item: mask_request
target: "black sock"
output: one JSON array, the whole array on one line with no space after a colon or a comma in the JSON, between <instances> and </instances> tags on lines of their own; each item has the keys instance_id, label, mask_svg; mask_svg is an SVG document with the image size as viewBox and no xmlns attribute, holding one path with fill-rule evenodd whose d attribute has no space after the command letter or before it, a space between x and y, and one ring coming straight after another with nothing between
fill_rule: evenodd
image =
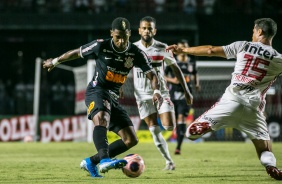
<instances>
[{"instance_id":1,"label":"black sock","mask_svg":"<svg viewBox=\"0 0 282 184\"><path fill-rule=\"evenodd\" d=\"M107 128L103 126L95 126L93 132L93 141L96 148L98 152L98 155L100 159L101 160L105 158L109 158L109 149L107 137Z\"/></svg>"},{"instance_id":2,"label":"black sock","mask_svg":"<svg viewBox=\"0 0 282 184\"><path fill-rule=\"evenodd\" d=\"M180 151L181 147L184 137L186 129L186 124L178 124L177 127L177 145L176 149L179 149Z\"/></svg>"},{"instance_id":3,"label":"black sock","mask_svg":"<svg viewBox=\"0 0 282 184\"><path fill-rule=\"evenodd\" d=\"M109 154L110 158L112 158L128 150L128 148L121 139L115 141L109 145Z\"/></svg>"},{"instance_id":4,"label":"black sock","mask_svg":"<svg viewBox=\"0 0 282 184\"><path fill-rule=\"evenodd\" d=\"M127 146L124 143L120 138L119 140L117 140L109 145L109 154L110 158L112 158L128 150ZM97 165L100 161L100 158L98 154L94 155L90 157L91 162Z\"/></svg>"}]
</instances>

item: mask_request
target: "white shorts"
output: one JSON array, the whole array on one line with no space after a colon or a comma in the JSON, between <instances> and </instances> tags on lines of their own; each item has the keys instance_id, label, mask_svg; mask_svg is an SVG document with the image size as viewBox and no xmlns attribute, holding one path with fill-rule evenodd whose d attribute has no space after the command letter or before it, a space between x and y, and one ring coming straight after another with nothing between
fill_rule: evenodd
<instances>
[{"instance_id":1,"label":"white shorts","mask_svg":"<svg viewBox=\"0 0 282 184\"><path fill-rule=\"evenodd\" d=\"M139 109L140 118L143 119L148 116L154 113L156 113L161 114L167 112L173 112L174 114L174 105L170 99L170 97L168 96L163 96L164 101L159 110L157 108L157 104L154 105L152 99L143 101L137 101L138 111Z\"/></svg>"},{"instance_id":2,"label":"white shorts","mask_svg":"<svg viewBox=\"0 0 282 184\"><path fill-rule=\"evenodd\" d=\"M243 132L247 134L250 139L270 140L270 138L267 127L266 119L262 112L257 111L239 103L235 101L226 99L222 99L216 103L207 111L199 117L196 121L201 122L210 122L212 130L216 131L223 128L227 127L231 127Z\"/></svg>"}]
</instances>

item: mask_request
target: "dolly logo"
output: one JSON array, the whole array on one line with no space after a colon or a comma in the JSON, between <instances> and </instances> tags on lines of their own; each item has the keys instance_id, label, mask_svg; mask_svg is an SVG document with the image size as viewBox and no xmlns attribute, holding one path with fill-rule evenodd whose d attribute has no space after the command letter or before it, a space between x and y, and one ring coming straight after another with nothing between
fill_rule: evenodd
<instances>
[{"instance_id":1,"label":"dolly logo","mask_svg":"<svg viewBox=\"0 0 282 184\"><path fill-rule=\"evenodd\" d=\"M124 59L126 60L125 61L124 66L127 68L131 68L133 66L133 62L134 58L128 57Z\"/></svg>"}]
</instances>

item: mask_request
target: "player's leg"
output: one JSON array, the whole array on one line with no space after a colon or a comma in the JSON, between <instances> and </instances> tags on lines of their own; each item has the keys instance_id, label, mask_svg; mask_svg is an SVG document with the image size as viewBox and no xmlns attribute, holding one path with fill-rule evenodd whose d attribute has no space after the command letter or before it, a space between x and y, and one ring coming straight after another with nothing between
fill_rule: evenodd
<instances>
[{"instance_id":1,"label":"player's leg","mask_svg":"<svg viewBox=\"0 0 282 184\"><path fill-rule=\"evenodd\" d=\"M253 139L252 141L256 149L256 151L262 165L266 168L266 172L273 178L277 180L282 180L282 171L276 167L276 159L272 151L272 147L271 142L270 140L263 140Z\"/></svg>"},{"instance_id":2,"label":"player's leg","mask_svg":"<svg viewBox=\"0 0 282 184\"><path fill-rule=\"evenodd\" d=\"M115 103L111 108L111 120L109 126L109 130L114 132L122 138L115 141L109 145L109 157L112 158L126 151L130 148L134 146L138 143L138 141L135 130L134 130L132 122L129 116L125 110L117 103ZM121 168L128 163L123 159L113 161L110 165L104 164L100 160L100 164L99 166L100 172L106 172L111 169L113 168L118 169L116 168Z\"/></svg>"},{"instance_id":3,"label":"player's leg","mask_svg":"<svg viewBox=\"0 0 282 184\"><path fill-rule=\"evenodd\" d=\"M185 135L186 128L186 124L185 120L188 114L190 108L191 107L187 105L185 100L179 100L174 103L175 104L175 108L177 120L176 132L177 134L177 144L175 152L176 155L181 154L181 148Z\"/></svg>"},{"instance_id":4,"label":"player's leg","mask_svg":"<svg viewBox=\"0 0 282 184\"><path fill-rule=\"evenodd\" d=\"M241 104L237 102L230 100L224 99L220 99L220 101L219 101L212 106L209 110L204 113L188 126L186 132L186 137L191 140L195 140L201 137L205 134L212 131L216 131L224 127L232 127L236 126L237 122L240 122L240 118L243 116L240 113L243 108Z\"/></svg>"},{"instance_id":5,"label":"player's leg","mask_svg":"<svg viewBox=\"0 0 282 184\"><path fill-rule=\"evenodd\" d=\"M162 134L160 129L159 126L153 127L151 125L150 130L153 136L155 144L159 150L166 161L166 165L164 169L165 170L173 170L175 169L175 165L173 161L169 152L168 145ZM166 130L172 131L174 128L176 123L174 110L169 112L165 112L161 114L159 114L162 125L165 129Z\"/></svg>"}]
</instances>

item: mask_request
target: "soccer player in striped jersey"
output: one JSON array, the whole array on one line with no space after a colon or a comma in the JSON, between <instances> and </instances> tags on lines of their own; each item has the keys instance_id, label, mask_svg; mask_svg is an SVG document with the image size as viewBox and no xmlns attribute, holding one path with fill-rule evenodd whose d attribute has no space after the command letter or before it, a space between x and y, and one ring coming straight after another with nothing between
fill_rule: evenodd
<instances>
[{"instance_id":1,"label":"soccer player in striped jersey","mask_svg":"<svg viewBox=\"0 0 282 184\"><path fill-rule=\"evenodd\" d=\"M153 90L149 84L151 83L146 79L142 70L138 67L133 67L134 92L136 99L140 116L140 118L144 120L148 126L151 133L153 137L154 142L156 146L166 161L165 170L175 170L175 165L171 157L169 152L167 143L161 133L161 128L158 123L158 114L163 128L170 131L174 129L176 125L176 121L174 113L174 106L170 99L169 91L166 82L164 78L164 64L171 67L182 86L184 90L186 101L187 104L191 104L193 98L185 81L183 74L177 64L171 51L167 53L165 49L167 45L161 42L154 39L156 32L156 21L153 17L147 16L140 20L139 33L142 39L134 43L135 45L146 53L151 60L151 64L155 70L159 79L160 83L160 90ZM164 100L162 106L158 109L156 105L152 101L152 96L156 93L161 94Z\"/></svg>"},{"instance_id":2,"label":"soccer player in striped jersey","mask_svg":"<svg viewBox=\"0 0 282 184\"><path fill-rule=\"evenodd\" d=\"M282 180L282 171L276 167L276 159L272 151L272 145L267 126L266 118L264 112L266 101L265 99L267 91L277 78L282 72L282 55L275 50L272 46L272 41L277 31L277 25L271 18L262 18L254 21L254 26L253 30L252 41L237 41L225 46L213 46L209 45L186 48L180 48L176 45L172 45L166 48L176 54L183 53L198 56L215 56L229 59L236 58L236 62L230 85L226 88L225 92L219 101L210 109L189 125L186 131L186 135L189 139L194 140L202 136L206 133L212 131L216 131L225 127L231 127L239 130L247 134L254 144L258 157L262 165L266 168L266 172L273 178L277 180Z\"/></svg>"}]
</instances>

